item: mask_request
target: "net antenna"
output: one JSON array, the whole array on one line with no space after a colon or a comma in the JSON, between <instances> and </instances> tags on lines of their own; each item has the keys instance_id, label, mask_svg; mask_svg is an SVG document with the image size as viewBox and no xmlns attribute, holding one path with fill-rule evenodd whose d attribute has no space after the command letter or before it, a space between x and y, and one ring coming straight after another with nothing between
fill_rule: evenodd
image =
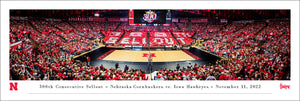
<instances>
[{"instance_id":1,"label":"net antenna","mask_svg":"<svg viewBox=\"0 0 300 101\"><path fill-rule=\"evenodd\" d=\"M149 75L150 73L150 78L152 81L152 74L151 76L152 72L152 57L150 51L150 44L148 47L148 70L150 71Z\"/></svg>"}]
</instances>

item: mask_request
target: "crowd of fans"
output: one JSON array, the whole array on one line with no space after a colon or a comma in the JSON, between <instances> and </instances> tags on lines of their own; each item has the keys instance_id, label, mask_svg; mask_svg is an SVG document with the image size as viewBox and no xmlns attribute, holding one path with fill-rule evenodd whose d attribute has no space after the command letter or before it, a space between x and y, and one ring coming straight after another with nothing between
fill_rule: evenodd
<instances>
[{"instance_id":1,"label":"crowd of fans","mask_svg":"<svg viewBox=\"0 0 300 101\"><path fill-rule=\"evenodd\" d=\"M29 21L26 23L20 23L17 21L10 21L15 25L11 25L11 36L15 34L19 35L23 30L28 31L28 33L22 33L18 39L22 39L25 35L24 41L20 47L15 48L11 47L10 54L10 65L12 78L10 79L17 80L32 79L36 78L38 80L35 76L37 72L43 71L44 75L46 68L53 68L51 67L54 63L56 66L61 62L67 61L73 56L85 52L94 48L98 45L94 40L88 40L89 36L83 32L81 33L74 31L66 33L62 31L58 32L59 29L64 30L69 30L73 28L67 24L63 22L55 22L57 23L51 22L51 23L44 21ZM38 47L32 51L28 52L23 52L21 51L27 48L25 46L32 45L30 40L29 42L29 38L32 38L35 43L37 43ZM36 28L41 34L33 35L32 34ZM50 24L56 24L58 23L63 24L55 26ZM15 45L15 41L11 41L11 45ZM15 40L15 37L11 37L9 40ZM27 23L30 23L34 26L31 26ZM24 26L21 28L17 26ZM29 29L23 29L27 27ZM44 32L50 32L48 33L42 33ZM71 64L70 62L66 64ZM58 29L54 27L60 28Z\"/></svg>"},{"instance_id":2,"label":"crowd of fans","mask_svg":"<svg viewBox=\"0 0 300 101\"><path fill-rule=\"evenodd\" d=\"M267 25L263 23L255 24L249 24L241 29L237 29L237 34L236 32L228 33L218 33L204 34L209 36L205 37L204 41L198 44L201 48L217 55L227 57L228 59L227 65L224 65L220 67L229 67L223 70L231 71L235 67L234 72L238 72L237 69L240 69L244 72L237 74L240 76L236 76L236 73L224 72L236 79L240 79L263 80L276 80L289 79L290 75L290 28L288 22L279 22L277 23L268 23L268 25L265 29L263 28ZM216 71L217 73L210 74L217 78L221 76L222 72ZM218 62L217 65L211 66L213 67L218 66ZM236 26L231 24L228 28L231 26Z\"/></svg>"},{"instance_id":3,"label":"crowd of fans","mask_svg":"<svg viewBox=\"0 0 300 101\"><path fill-rule=\"evenodd\" d=\"M28 32L31 31L34 33L36 33L33 28L29 27L29 25L23 21L14 21L14 20L10 22L10 35L9 33L10 41L10 51L11 51L17 54L21 54L29 52L31 52L30 50L34 47L33 44L34 43L31 43L28 37L30 36Z\"/></svg>"},{"instance_id":4,"label":"crowd of fans","mask_svg":"<svg viewBox=\"0 0 300 101\"><path fill-rule=\"evenodd\" d=\"M105 31L105 24L107 23L101 22L89 22L89 23L94 31L96 32L101 31Z\"/></svg>"},{"instance_id":5,"label":"crowd of fans","mask_svg":"<svg viewBox=\"0 0 300 101\"><path fill-rule=\"evenodd\" d=\"M218 33L225 33L230 34L237 31L246 25L242 23L241 24L239 23L236 24L229 24L224 27L223 30L222 30Z\"/></svg>"},{"instance_id":6,"label":"crowd of fans","mask_svg":"<svg viewBox=\"0 0 300 101\"><path fill-rule=\"evenodd\" d=\"M210 65L199 65L195 64L184 67L180 67L177 69L162 69L157 72L155 80L204 80L212 78L218 80L283 80L290 79L290 23L286 22L274 22L270 23L238 24L192 24L191 29L197 34L193 37L201 42L197 43L198 47L209 52L227 58L218 61L214 64ZM120 67L116 68L107 68L103 66L91 66L86 63L69 58L73 56L97 47L97 43L93 39L101 38L100 31L105 30L105 23L91 22L62 22L30 21L33 27L24 22L15 21L11 21L10 28L11 32L10 37L11 44L15 43L19 41L25 41L20 47L10 50L10 79L13 80L148 80L144 70L136 69L121 70ZM113 23L111 22L107 24L107 30L128 31L136 31L136 29L143 31L165 31L169 30L178 31L188 31L188 23L177 23L178 27L174 24L168 27L143 27L129 26L128 23ZM32 45L28 38L32 38L39 47L31 52L22 53L22 49ZM21 34L24 30L35 34L35 29L41 33L36 35ZM44 34L41 32L50 32ZM56 32L61 30L63 32Z\"/></svg>"},{"instance_id":7,"label":"crowd of fans","mask_svg":"<svg viewBox=\"0 0 300 101\"><path fill-rule=\"evenodd\" d=\"M174 23L169 26L132 26L127 23L121 23L119 27L118 26L117 31L121 32L124 31L130 32L137 31L151 32L160 31L171 31L169 32L176 31L183 31L181 30L176 26L178 24Z\"/></svg>"},{"instance_id":8,"label":"crowd of fans","mask_svg":"<svg viewBox=\"0 0 300 101\"><path fill-rule=\"evenodd\" d=\"M75 22L70 22L71 25L75 27L75 29L76 29L80 32L86 31L90 32L91 31L89 26L87 22L77 21L73 21Z\"/></svg>"},{"instance_id":9,"label":"crowd of fans","mask_svg":"<svg viewBox=\"0 0 300 101\"><path fill-rule=\"evenodd\" d=\"M63 59L59 59L49 60L47 55L46 58L42 58L38 56L31 62L27 64L33 64L28 66L26 65L22 65L14 64L10 67L10 71L11 79L16 80L148 80L149 76L146 76L145 71L144 71L140 69L135 69L121 70L120 67L116 68L109 68L111 69L106 68L102 65L97 67L87 65L87 63L85 62L77 62L73 60ZM27 61L27 58L23 57L25 58L21 60L23 61Z\"/></svg>"},{"instance_id":10,"label":"crowd of fans","mask_svg":"<svg viewBox=\"0 0 300 101\"><path fill-rule=\"evenodd\" d=\"M205 33L204 32L205 29L207 24L205 23L199 23L201 24L197 23L193 23L191 26L191 28L194 33L194 37L193 38L200 40L201 40L201 39L203 35L203 34L207 34Z\"/></svg>"},{"instance_id":11,"label":"crowd of fans","mask_svg":"<svg viewBox=\"0 0 300 101\"><path fill-rule=\"evenodd\" d=\"M130 26L129 23L121 23L117 30L118 31L125 31L129 32L132 31L136 31L136 27L138 26Z\"/></svg>"},{"instance_id":12,"label":"crowd of fans","mask_svg":"<svg viewBox=\"0 0 300 101\"><path fill-rule=\"evenodd\" d=\"M46 33L56 32L58 29L53 26L47 21L29 21L32 23L33 27L37 29L39 32L43 33L47 32Z\"/></svg>"},{"instance_id":13,"label":"crowd of fans","mask_svg":"<svg viewBox=\"0 0 300 101\"><path fill-rule=\"evenodd\" d=\"M65 22L61 21L52 21L48 23L50 23L50 24L60 29L61 30L63 31L61 32L68 33L71 31L77 32L76 31L72 26Z\"/></svg>"},{"instance_id":14,"label":"crowd of fans","mask_svg":"<svg viewBox=\"0 0 300 101\"><path fill-rule=\"evenodd\" d=\"M27 40L24 38L28 38L28 32L32 32L30 33L34 35L33 33L37 33L33 28L29 26L29 24L24 21L19 21L13 20L11 21L10 22L10 42L11 44L17 42Z\"/></svg>"},{"instance_id":15,"label":"crowd of fans","mask_svg":"<svg viewBox=\"0 0 300 101\"><path fill-rule=\"evenodd\" d=\"M252 46L258 46L259 44L259 40L255 40L255 37L253 33L258 31L265 25L261 24L257 24L256 27L258 26L259 28L253 30L249 27L255 27L251 24L250 24L240 29L236 29L235 31L224 31L224 29L218 33L211 33L203 34L200 36L204 41L198 44L202 47L200 48L202 48L212 53L219 55L224 56L228 58L231 58L236 55L240 55L241 52L245 53L246 49L247 50L254 47L250 47ZM228 29L241 24L231 24L226 26ZM250 33L236 33L239 31L244 30L246 30ZM252 30L247 30L247 29L251 29ZM250 53L248 52L246 52L246 53ZM248 49L249 46L250 48Z\"/></svg>"},{"instance_id":16,"label":"crowd of fans","mask_svg":"<svg viewBox=\"0 0 300 101\"><path fill-rule=\"evenodd\" d=\"M167 26L161 27L161 31L171 31L169 32L178 31L182 31L180 30L179 29L176 25L178 24L174 22L174 23L170 25L172 26Z\"/></svg>"},{"instance_id":17,"label":"crowd of fans","mask_svg":"<svg viewBox=\"0 0 300 101\"><path fill-rule=\"evenodd\" d=\"M107 23L107 30L110 31L115 31L117 27L120 23L116 22L111 22Z\"/></svg>"},{"instance_id":18,"label":"crowd of fans","mask_svg":"<svg viewBox=\"0 0 300 101\"><path fill-rule=\"evenodd\" d=\"M177 24L181 31L186 32L184 31L188 31L188 23L186 22L180 22L182 23L177 23Z\"/></svg>"}]
</instances>

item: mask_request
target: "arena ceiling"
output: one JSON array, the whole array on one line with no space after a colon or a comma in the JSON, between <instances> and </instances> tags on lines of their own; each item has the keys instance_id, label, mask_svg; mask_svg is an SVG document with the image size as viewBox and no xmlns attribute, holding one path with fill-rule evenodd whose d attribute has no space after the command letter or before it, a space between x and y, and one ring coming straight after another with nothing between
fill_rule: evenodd
<instances>
[{"instance_id":1,"label":"arena ceiling","mask_svg":"<svg viewBox=\"0 0 300 101\"><path fill-rule=\"evenodd\" d=\"M207 18L218 19L239 20L250 20L254 19L256 20L263 19L284 18L290 18L290 10L284 10L286 9L278 10L258 10L254 9L248 10L239 10L235 9L235 10L224 9L220 10L210 9L187 10L181 9L172 9L172 16L176 18L187 18L185 17L194 18ZM62 10L57 9L53 10L10 10L10 15L13 16L21 16L36 17L55 18L59 18L80 17L94 17L94 14L97 13L101 16L98 17L128 17L128 10L109 9L103 10L89 10L85 9L75 10Z\"/></svg>"}]
</instances>

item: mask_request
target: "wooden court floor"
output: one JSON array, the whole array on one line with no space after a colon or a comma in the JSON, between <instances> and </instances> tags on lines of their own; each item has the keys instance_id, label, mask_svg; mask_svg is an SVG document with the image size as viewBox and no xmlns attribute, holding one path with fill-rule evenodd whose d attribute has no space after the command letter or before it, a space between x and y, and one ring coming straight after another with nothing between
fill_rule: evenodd
<instances>
[{"instance_id":1,"label":"wooden court floor","mask_svg":"<svg viewBox=\"0 0 300 101\"><path fill-rule=\"evenodd\" d=\"M149 54L149 51L139 51L121 50L116 50L110 54L103 59L104 60L120 61L135 62L148 62L148 57L143 56L146 54ZM151 59L153 59L152 62L167 62L182 61L195 60L195 59L186 53L181 50L173 50L169 51L150 51L150 54L154 54L156 56Z\"/></svg>"}]
</instances>

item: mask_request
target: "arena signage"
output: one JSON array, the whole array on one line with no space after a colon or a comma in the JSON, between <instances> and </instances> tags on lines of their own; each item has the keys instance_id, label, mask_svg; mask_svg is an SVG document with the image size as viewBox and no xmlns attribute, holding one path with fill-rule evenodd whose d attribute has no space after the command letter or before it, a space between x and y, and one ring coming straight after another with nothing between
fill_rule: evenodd
<instances>
[{"instance_id":1,"label":"arena signage","mask_svg":"<svg viewBox=\"0 0 300 101\"><path fill-rule=\"evenodd\" d=\"M122 35L124 33L120 32L115 32L107 31L109 32L104 33L106 32L101 32L103 33L107 36L102 40L107 44L116 44Z\"/></svg>"},{"instance_id":2,"label":"arena signage","mask_svg":"<svg viewBox=\"0 0 300 101\"><path fill-rule=\"evenodd\" d=\"M193 39L189 38L176 38L181 45L190 45L192 43Z\"/></svg>"},{"instance_id":3,"label":"arena signage","mask_svg":"<svg viewBox=\"0 0 300 101\"><path fill-rule=\"evenodd\" d=\"M178 41L181 45L188 45L192 43L193 39L190 37L192 37L194 33L184 32L173 32L174 35Z\"/></svg>"},{"instance_id":4,"label":"arena signage","mask_svg":"<svg viewBox=\"0 0 300 101\"><path fill-rule=\"evenodd\" d=\"M150 36L153 37L172 37L171 33L169 32L150 32Z\"/></svg>"},{"instance_id":5,"label":"arena signage","mask_svg":"<svg viewBox=\"0 0 300 101\"><path fill-rule=\"evenodd\" d=\"M171 26L172 22L172 19L171 10L157 10L153 9L151 10L147 9L141 10L143 9L136 10L130 9L129 12L129 17L128 19L129 25L140 26Z\"/></svg>"},{"instance_id":6,"label":"arena signage","mask_svg":"<svg viewBox=\"0 0 300 101\"><path fill-rule=\"evenodd\" d=\"M146 37L142 38L127 37L123 37L125 38L122 38L119 44L122 45L146 45L147 43L146 39L148 39Z\"/></svg>"},{"instance_id":7,"label":"arena signage","mask_svg":"<svg viewBox=\"0 0 300 101\"><path fill-rule=\"evenodd\" d=\"M177 44L176 40L173 38L170 32L150 32L150 44L153 45L173 45Z\"/></svg>"},{"instance_id":8,"label":"arena signage","mask_svg":"<svg viewBox=\"0 0 300 101\"><path fill-rule=\"evenodd\" d=\"M119 37L108 37L110 36L106 37L102 40L107 44L116 44L119 39Z\"/></svg>"},{"instance_id":9,"label":"arena signage","mask_svg":"<svg viewBox=\"0 0 300 101\"><path fill-rule=\"evenodd\" d=\"M121 39L119 44L122 45L146 45L147 43L147 34L144 32L129 32L131 33L126 33L122 39Z\"/></svg>"},{"instance_id":10,"label":"arena signage","mask_svg":"<svg viewBox=\"0 0 300 101\"><path fill-rule=\"evenodd\" d=\"M123 36L134 37L147 37L147 34L144 32L129 32L131 33L127 33Z\"/></svg>"},{"instance_id":11,"label":"arena signage","mask_svg":"<svg viewBox=\"0 0 300 101\"><path fill-rule=\"evenodd\" d=\"M151 37L150 40L151 41L150 44L153 45L176 45L177 43L174 38L168 37L170 38L155 38Z\"/></svg>"}]
</instances>

